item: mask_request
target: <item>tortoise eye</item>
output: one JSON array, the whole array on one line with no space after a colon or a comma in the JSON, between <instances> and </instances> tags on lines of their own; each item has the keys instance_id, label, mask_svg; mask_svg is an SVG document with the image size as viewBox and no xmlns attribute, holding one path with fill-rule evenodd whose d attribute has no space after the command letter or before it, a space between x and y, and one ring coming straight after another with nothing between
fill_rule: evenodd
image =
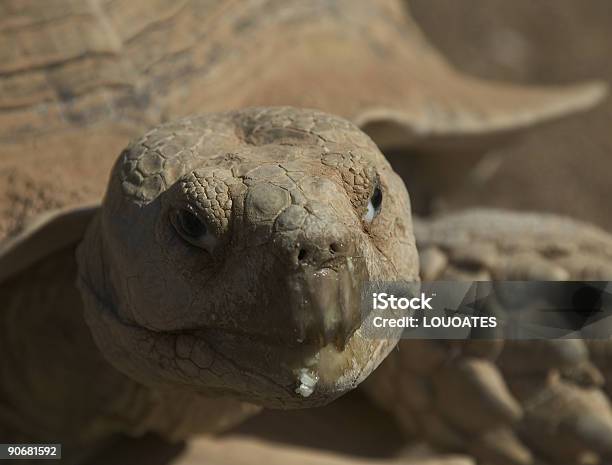
<instances>
[{"instance_id":1,"label":"tortoise eye","mask_svg":"<svg viewBox=\"0 0 612 465\"><path fill-rule=\"evenodd\" d=\"M196 239L201 236L207 233L207 227L196 215L191 212L187 210L181 210L177 213L178 219L178 224L180 228L182 233L190 237L191 238Z\"/></svg>"},{"instance_id":2,"label":"tortoise eye","mask_svg":"<svg viewBox=\"0 0 612 465\"><path fill-rule=\"evenodd\" d=\"M373 221L375 217L379 214L382 206L383 196L382 190L378 184L374 188L374 189L370 198L367 206L367 210L364 216L364 220L367 222Z\"/></svg>"},{"instance_id":3,"label":"tortoise eye","mask_svg":"<svg viewBox=\"0 0 612 465\"><path fill-rule=\"evenodd\" d=\"M216 238L209 230L205 222L200 219L194 212L186 209L177 209L172 212L170 216L170 220L178 234L187 242L195 246L211 251L214 247L216 243Z\"/></svg>"},{"instance_id":4,"label":"tortoise eye","mask_svg":"<svg viewBox=\"0 0 612 465\"><path fill-rule=\"evenodd\" d=\"M376 210L380 210L380 209L382 205L383 195L381 190L379 186L376 186L371 197L370 201L372 205L372 207Z\"/></svg>"}]
</instances>

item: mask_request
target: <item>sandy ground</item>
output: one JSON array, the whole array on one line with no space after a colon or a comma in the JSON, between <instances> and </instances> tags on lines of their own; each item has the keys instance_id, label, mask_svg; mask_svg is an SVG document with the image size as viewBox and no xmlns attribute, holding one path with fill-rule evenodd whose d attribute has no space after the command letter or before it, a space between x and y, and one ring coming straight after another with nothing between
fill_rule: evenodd
<instances>
[{"instance_id":1,"label":"sandy ground","mask_svg":"<svg viewBox=\"0 0 612 465\"><path fill-rule=\"evenodd\" d=\"M433 451L424 445L415 444L407 445L393 420L371 404L368 399L357 391L346 396L326 407L291 411L267 411L249 420L234 430L219 437L203 437L190 440L188 444L170 444L152 435L137 439L126 439L120 440L88 465L125 465L145 462L149 465L193 465L200 464L215 465L290 464L313 465L378 465L399 463L409 465L473 465L473 461L466 456L441 454Z\"/></svg>"},{"instance_id":2,"label":"sandy ground","mask_svg":"<svg viewBox=\"0 0 612 465\"><path fill-rule=\"evenodd\" d=\"M604 79L612 84L612 4L607 0L512 0L407 0L413 14L432 42L461 70L485 78L537 84L568 83L579 80ZM474 205L484 205L526 210L551 211L590 221L612 231L612 127L612 98L593 111L566 119L535 131L510 146L493 152L489 155L497 159L497 171L482 183L469 185L444 201L447 208L456 209Z\"/></svg>"}]
</instances>

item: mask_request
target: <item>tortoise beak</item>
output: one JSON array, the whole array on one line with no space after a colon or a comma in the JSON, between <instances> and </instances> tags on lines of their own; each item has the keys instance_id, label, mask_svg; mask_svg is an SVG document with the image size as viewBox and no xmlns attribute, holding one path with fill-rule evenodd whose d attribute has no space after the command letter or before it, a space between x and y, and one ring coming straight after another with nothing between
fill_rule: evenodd
<instances>
[{"instance_id":1,"label":"tortoise beak","mask_svg":"<svg viewBox=\"0 0 612 465\"><path fill-rule=\"evenodd\" d=\"M295 300L291 308L294 313L293 319L298 331L298 338L306 344L321 348L333 343L339 351L343 351L348 341L363 321L361 309L361 296L364 283L367 279L367 270L362 260L349 256L345 256L324 267L317 269L307 268L290 278L291 293Z\"/></svg>"}]
</instances>

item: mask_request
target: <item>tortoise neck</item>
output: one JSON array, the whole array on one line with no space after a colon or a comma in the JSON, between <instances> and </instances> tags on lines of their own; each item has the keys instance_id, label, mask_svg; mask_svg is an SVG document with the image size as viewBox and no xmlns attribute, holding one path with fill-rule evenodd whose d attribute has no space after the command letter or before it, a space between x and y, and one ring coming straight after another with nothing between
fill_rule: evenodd
<instances>
[{"instance_id":1,"label":"tortoise neck","mask_svg":"<svg viewBox=\"0 0 612 465\"><path fill-rule=\"evenodd\" d=\"M4 429L9 433L8 439L14 436L17 442L27 442L29 436L39 442L55 442L60 437L64 444L91 444L102 440L114 432L133 429L148 407L149 394L146 389L113 368L100 353L83 318L83 304L75 284L76 272L75 247L71 246L56 252L0 285L0 297L6 305L0 315L0 352L4 355L0 368L3 381L0 385L1 397L7 401L0 409L0 432Z\"/></svg>"}]
</instances>

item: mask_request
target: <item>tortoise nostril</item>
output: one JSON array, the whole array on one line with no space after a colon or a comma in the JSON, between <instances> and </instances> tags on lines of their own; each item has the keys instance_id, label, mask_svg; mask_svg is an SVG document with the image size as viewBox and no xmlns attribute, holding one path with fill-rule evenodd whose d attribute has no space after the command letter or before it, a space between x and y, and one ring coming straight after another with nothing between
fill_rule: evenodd
<instances>
[{"instance_id":1,"label":"tortoise nostril","mask_svg":"<svg viewBox=\"0 0 612 465\"><path fill-rule=\"evenodd\" d=\"M315 238L314 239L304 240L291 244L291 248L288 251L288 257L293 265L298 265L302 266L308 264L315 266L323 266L331 260L336 260L345 257L351 256L354 252L353 244L343 238Z\"/></svg>"}]
</instances>

